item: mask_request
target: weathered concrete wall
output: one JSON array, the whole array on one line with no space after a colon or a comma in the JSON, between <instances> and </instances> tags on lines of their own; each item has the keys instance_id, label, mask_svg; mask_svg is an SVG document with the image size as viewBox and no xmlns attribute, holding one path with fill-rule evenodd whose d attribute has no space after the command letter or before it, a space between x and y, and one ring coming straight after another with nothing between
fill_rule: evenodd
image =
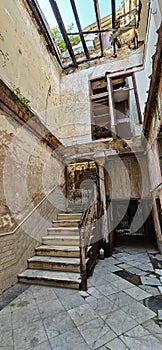
<instances>
[{"instance_id":1,"label":"weathered concrete wall","mask_svg":"<svg viewBox=\"0 0 162 350\"><path fill-rule=\"evenodd\" d=\"M61 82L61 114L62 112L66 121L63 129L61 117L60 119L59 116L60 111L58 109L55 114L48 117L49 124L57 125L57 129L56 136L66 145L70 145L78 143L82 143L91 141L91 121L90 112L89 89L89 80L102 76L104 76L106 72L113 72L126 69L133 66L137 66L142 64L142 46L137 51L131 51L127 49L120 52L117 58L108 59L100 64L86 69L79 70L74 73L63 76Z\"/></svg>"},{"instance_id":2,"label":"weathered concrete wall","mask_svg":"<svg viewBox=\"0 0 162 350\"><path fill-rule=\"evenodd\" d=\"M39 32L33 17L29 13L25 5L26 1L20 0L13 1L9 0L1 0L0 3L0 66L0 77L5 81L13 88L13 86L20 89L21 94L30 100L30 104L38 113L42 112L42 117L45 121L47 110L60 103L60 80L61 70L57 62L55 57L50 54L46 47L45 39Z\"/></svg>"},{"instance_id":3,"label":"weathered concrete wall","mask_svg":"<svg viewBox=\"0 0 162 350\"><path fill-rule=\"evenodd\" d=\"M150 198L150 187L149 176L146 157L142 155L130 156L132 155L122 157L122 159L118 157L114 156L113 158L107 158L105 165L105 181L106 191L107 195L109 195L111 199L135 199Z\"/></svg>"},{"instance_id":4,"label":"weathered concrete wall","mask_svg":"<svg viewBox=\"0 0 162 350\"><path fill-rule=\"evenodd\" d=\"M150 85L150 79L152 72L152 58L155 53L156 49L156 46L158 38L157 30L159 29L161 23L162 17L161 0L151 0L150 3L150 9L148 19L148 23L146 37L145 41L144 62L144 71L145 77L143 80L145 83L145 93L143 97L144 102L146 102Z\"/></svg>"},{"instance_id":5,"label":"weathered concrete wall","mask_svg":"<svg viewBox=\"0 0 162 350\"><path fill-rule=\"evenodd\" d=\"M63 174L60 163L53 154L53 150L44 141L44 140L27 129L27 126L22 126L15 120L2 111L0 111L0 134L1 138L0 161L0 201L1 205L0 208L1 219L0 226L0 232L6 232L12 230L16 225L16 224L23 220L26 216L55 185L61 181L62 185Z\"/></svg>"}]
</instances>

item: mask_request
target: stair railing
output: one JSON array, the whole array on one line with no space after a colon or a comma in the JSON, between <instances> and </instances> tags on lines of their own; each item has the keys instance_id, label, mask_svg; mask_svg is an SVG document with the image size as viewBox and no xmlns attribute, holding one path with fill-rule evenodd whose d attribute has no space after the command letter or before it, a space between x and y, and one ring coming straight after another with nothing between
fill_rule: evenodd
<instances>
[{"instance_id":1,"label":"stair railing","mask_svg":"<svg viewBox=\"0 0 162 350\"><path fill-rule=\"evenodd\" d=\"M99 193L97 188L96 185L95 185L92 191L87 208L83 213L78 228L79 226L80 242L80 262L81 274L82 286L82 290L86 291L87 289L87 249L90 244L91 244L92 236L94 234L93 240L95 243L95 235L97 240L101 239L102 238L102 234L101 225L98 225L98 221L102 214L102 204L99 200ZM99 230L100 228L100 232L98 232Z\"/></svg>"}]
</instances>

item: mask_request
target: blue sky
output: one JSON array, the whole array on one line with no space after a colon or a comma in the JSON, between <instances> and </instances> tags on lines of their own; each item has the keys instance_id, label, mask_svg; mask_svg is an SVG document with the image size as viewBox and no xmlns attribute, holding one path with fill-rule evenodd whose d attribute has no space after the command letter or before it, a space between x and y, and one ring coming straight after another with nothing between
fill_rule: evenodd
<instances>
[{"instance_id":1,"label":"blue sky","mask_svg":"<svg viewBox=\"0 0 162 350\"><path fill-rule=\"evenodd\" d=\"M95 22L95 15L93 3L93 0L75 0L76 6L79 13L82 28L83 28L92 23ZM70 24L75 22L72 11L70 3L70 0L57 0L57 3L59 8L66 27ZM49 0L37 0L41 8L42 9L49 24L51 28L52 27L56 26L56 21L54 16L50 5ZM101 18L107 15L111 12L111 0L99 0L100 12ZM120 0L116 0L116 8L120 8L119 7L122 1Z\"/></svg>"}]
</instances>

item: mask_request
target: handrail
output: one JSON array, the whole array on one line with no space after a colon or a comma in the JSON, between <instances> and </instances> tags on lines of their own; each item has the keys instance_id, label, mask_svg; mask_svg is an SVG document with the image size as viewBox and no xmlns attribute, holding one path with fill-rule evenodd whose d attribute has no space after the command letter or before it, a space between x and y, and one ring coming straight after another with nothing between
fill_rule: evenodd
<instances>
[{"instance_id":1,"label":"handrail","mask_svg":"<svg viewBox=\"0 0 162 350\"><path fill-rule=\"evenodd\" d=\"M100 211L99 208L99 193L98 193L96 185L95 185L91 194L87 209L84 211L79 224L78 229L79 227L80 241L80 264L81 272L82 286L82 290L87 290L87 270L86 266L87 256L87 248L91 242L91 238L93 226L97 220L98 220L101 215L102 205L100 207Z\"/></svg>"}]
</instances>

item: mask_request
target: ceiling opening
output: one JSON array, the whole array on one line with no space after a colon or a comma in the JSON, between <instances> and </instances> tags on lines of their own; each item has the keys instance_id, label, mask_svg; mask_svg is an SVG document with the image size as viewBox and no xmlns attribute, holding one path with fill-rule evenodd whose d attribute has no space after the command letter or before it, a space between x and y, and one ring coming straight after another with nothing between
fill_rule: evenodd
<instances>
[{"instance_id":1,"label":"ceiling opening","mask_svg":"<svg viewBox=\"0 0 162 350\"><path fill-rule=\"evenodd\" d=\"M140 15L142 5L141 0L87 0L86 3L81 0L32 0L27 0L31 8L41 16L44 27L48 28L48 40L51 45L53 41L55 55L62 66L65 69L71 66L78 67L80 64L100 58L104 56L107 57L116 56L118 51L122 46L127 45L133 49L138 47L138 42L137 29L139 25Z\"/></svg>"}]
</instances>

